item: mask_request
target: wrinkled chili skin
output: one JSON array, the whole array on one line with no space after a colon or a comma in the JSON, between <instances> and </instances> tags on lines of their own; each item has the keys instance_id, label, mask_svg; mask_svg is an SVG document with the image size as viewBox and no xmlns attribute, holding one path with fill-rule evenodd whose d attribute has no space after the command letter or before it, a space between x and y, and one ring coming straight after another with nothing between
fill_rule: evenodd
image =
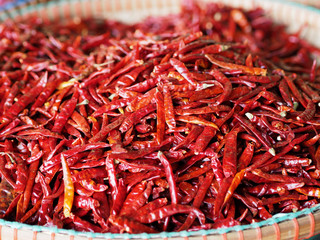
<instances>
[{"instance_id":1,"label":"wrinkled chili skin","mask_svg":"<svg viewBox=\"0 0 320 240\"><path fill-rule=\"evenodd\" d=\"M283 26L278 26L265 16L261 9L243 10L210 3L203 8L194 1L183 1L182 13L159 18L155 17L131 25L109 20L83 19L65 24L43 22L31 17L28 22L18 23L11 21L1 23L0 88L0 218L33 224L54 226L81 231L121 233L135 233L211 229L252 223L270 218L273 214L290 212L313 206L319 202L320 194L320 114L320 68L312 58L320 51L299 38L296 34L287 34Z\"/></svg>"}]
</instances>

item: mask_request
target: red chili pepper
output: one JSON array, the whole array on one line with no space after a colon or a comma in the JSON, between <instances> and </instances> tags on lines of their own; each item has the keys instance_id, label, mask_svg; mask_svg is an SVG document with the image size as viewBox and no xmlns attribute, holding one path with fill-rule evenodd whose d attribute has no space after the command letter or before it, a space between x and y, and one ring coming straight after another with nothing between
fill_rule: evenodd
<instances>
[{"instance_id":1,"label":"red chili pepper","mask_svg":"<svg viewBox=\"0 0 320 240\"><path fill-rule=\"evenodd\" d=\"M183 78L191 84L193 85L197 85L197 81L195 81L191 74L184 64L180 61L174 58L172 58L170 59L170 63L183 77Z\"/></svg>"},{"instance_id":2,"label":"red chili pepper","mask_svg":"<svg viewBox=\"0 0 320 240\"><path fill-rule=\"evenodd\" d=\"M185 174L181 176L177 179L177 182L186 181L190 179L198 177L207 172L211 169L211 167L209 163L205 162L201 167L202 168L195 168L197 169L193 171Z\"/></svg>"},{"instance_id":3,"label":"red chili pepper","mask_svg":"<svg viewBox=\"0 0 320 240\"><path fill-rule=\"evenodd\" d=\"M233 129L232 131L228 133L226 137L226 141L224 149L223 163L222 165L224 174L226 178L232 177L236 174L237 170L237 135L240 130L241 129Z\"/></svg>"},{"instance_id":4,"label":"red chili pepper","mask_svg":"<svg viewBox=\"0 0 320 240\"><path fill-rule=\"evenodd\" d=\"M127 196L125 201L124 202L120 212L120 215L122 215L130 217L134 217L139 209L146 204L151 193L153 184L150 182L148 183L144 181L139 184L136 185L130 192Z\"/></svg>"},{"instance_id":5,"label":"red chili pepper","mask_svg":"<svg viewBox=\"0 0 320 240\"><path fill-rule=\"evenodd\" d=\"M302 121L300 122L305 122L312 119L316 111L316 106L313 101L309 99L307 102L307 105L305 111L297 116L297 120Z\"/></svg>"},{"instance_id":6,"label":"red chili pepper","mask_svg":"<svg viewBox=\"0 0 320 240\"><path fill-rule=\"evenodd\" d=\"M156 109L156 105L154 104L150 104L145 107L140 109L126 117L120 126L119 129L122 133L125 132L131 127L135 125L139 122L141 118L152 112Z\"/></svg>"},{"instance_id":7,"label":"red chili pepper","mask_svg":"<svg viewBox=\"0 0 320 240\"><path fill-rule=\"evenodd\" d=\"M61 83L62 79L58 78L57 78L52 81L48 82L43 90L37 98L35 102L33 104L30 109L31 112L36 111L34 110L38 107L41 107L54 91L58 86ZM47 77L47 76L48 75L44 76Z\"/></svg>"},{"instance_id":8,"label":"red chili pepper","mask_svg":"<svg viewBox=\"0 0 320 240\"><path fill-rule=\"evenodd\" d=\"M165 134L165 119L164 102L164 98L160 91L157 91L155 95L157 109L157 143L160 144L161 144L164 138Z\"/></svg>"},{"instance_id":9,"label":"red chili pepper","mask_svg":"<svg viewBox=\"0 0 320 240\"><path fill-rule=\"evenodd\" d=\"M320 97L319 93L315 91L301 78L297 78L296 81L302 91L310 97L314 103L316 103L320 101Z\"/></svg>"},{"instance_id":10,"label":"red chili pepper","mask_svg":"<svg viewBox=\"0 0 320 240\"><path fill-rule=\"evenodd\" d=\"M205 215L200 211L196 208L186 205L175 204L171 204L157 209L153 211L146 215L139 215L136 219L141 222L144 223L149 223L157 221L166 217L174 215L174 214L191 213L195 214L199 220L201 224L204 224L205 220Z\"/></svg>"},{"instance_id":11,"label":"red chili pepper","mask_svg":"<svg viewBox=\"0 0 320 240\"><path fill-rule=\"evenodd\" d=\"M0 126L0 130L5 122L6 123L15 117L24 109L31 103L33 102L35 98L39 95L46 84L47 82L47 73L45 73L42 77L41 79L36 86L35 86L28 92L19 98L19 100L12 105L14 106L11 107L9 112L5 115L1 116L1 117L3 120L1 125Z\"/></svg>"},{"instance_id":12,"label":"red chili pepper","mask_svg":"<svg viewBox=\"0 0 320 240\"><path fill-rule=\"evenodd\" d=\"M176 121L174 116L174 112L173 105L169 90L167 86L164 86L163 88L164 102L165 120L169 128L175 128L176 126Z\"/></svg>"},{"instance_id":13,"label":"red chili pepper","mask_svg":"<svg viewBox=\"0 0 320 240\"><path fill-rule=\"evenodd\" d=\"M63 212L65 217L69 217L72 215L71 212L72 207L74 199L74 187L73 183L71 179L71 173L66 161L63 155L61 155L61 160L63 172L64 186L64 199Z\"/></svg>"},{"instance_id":14,"label":"red chili pepper","mask_svg":"<svg viewBox=\"0 0 320 240\"><path fill-rule=\"evenodd\" d=\"M214 176L213 172L208 172L206 176L203 180L200 185L197 193L194 199L193 203L193 207L200 208L200 207L211 184ZM179 228L179 231L189 229L195 219L195 215L192 213L190 214L189 214L183 225Z\"/></svg>"},{"instance_id":15,"label":"red chili pepper","mask_svg":"<svg viewBox=\"0 0 320 240\"><path fill-rule=\"evenodd\" d=\"M214 221L219 220L222 218L222 209L224 201L226 195L228 190L232 183L232 177L228 177L230 178L224 178L221 183L216 199L215 204L213 210L213 217Z\"/></svg>"},{"instance_id":16,"label":"red chili pepper","mask_svg":"<svg viewBox=\"0 0 320 240\"><path fill-rule=\"evenodd\" d=\"M307 107L307 103L306 102L303 98L300 92L295 85L292 78L291 77L287 77L285 76L284 78L290 89L293 95L294 96L295 96L298 101L305 107Z\"/></svg>"},{"instance_id":17,"label":"red chili pepper","mask_svg":"<svg viewBox=\"0 0 320 240\"><path fill-rule=\"evenodd\" d=\"M220 61L214 58L212 55L206 54L205 56L211 63L223 68L227 69L231 69L240 70L245 73L247 73L253 75L259 75L266 76L267 72L267 70L262 68L250 67L245 66L241 65L234 64Z\"/></svg>"},{"instance_id":18,"label":"red chili pepper","mask_svg":"<svg viewBox=\"0 0 320 240\"><path fill-rule=\"evenodd\" d=\"M89 168L91 169L86 169L76 173L71 176L73 182L78 182L82 180L87 180L93 178L106 177L107 173L105 169L101 168Z\"/></svg>"},{"instance_id":19,"label":"red chili pepper","mask_svg":"<svg viewBox=\"0 0 320 240\"><path fill-rule=\"evenodd\" d=\"M174 147L171 149L174 151L180 148L189 146L189 144L197 139L199 135L203 132L203 128L199 126L195 125L192 125L190 132L187 136L186 138L185 138L178 144Z\"/></svg>"},{"instance_id":20,"label":"red chili pepper","mask_svg":"<svg viewBox=\"0 0 320 240\"><path fill-rule=\"evenodd\" d=\"M166 175L167 180L169 184L170 193L171 199L171 203L173 204L177 204L178 202L176 182L175 181L171 165L170 163L165 156L160 150L158 153L158 157L160 161L164 168Z\"/></svg>"},{"instance_id":21,"label":"red chili pepper","mask_svg":"<svg viewBox=\"0 0 320 240\"><path fill-rule=\"evenodd\" d=\"M248 120L236 114L235 113L235 118L242 124L244 128L248 128L257 138L267 149L273 156L275 155L275 151L271 146L271 145L261 134Z\"/></svg>"},{"instance_id":22,"label":"red chili pepper","mask_svg":"<svg viewBox=\"0 0 320 240\"><path fill-rule=\"evenodd\" d=\"M238 161L238 171L240 171L245 168L249 165L252 159L254 152L254 144L252 143L248 143L246 147L242 153Z\"/></svg>"},{"instance_id":23,"label":"red chili pepper","mask_svg":"<svg viewBox=\"0 0 320 240\"><path fill-rule=\"evenodd\" d=\"M222 181L225 178L224 175L221 163L220 162L217 157L212 157L211 160L211 166L216 179L217 180L220 185Z\"/></svg>"}]
</instances>

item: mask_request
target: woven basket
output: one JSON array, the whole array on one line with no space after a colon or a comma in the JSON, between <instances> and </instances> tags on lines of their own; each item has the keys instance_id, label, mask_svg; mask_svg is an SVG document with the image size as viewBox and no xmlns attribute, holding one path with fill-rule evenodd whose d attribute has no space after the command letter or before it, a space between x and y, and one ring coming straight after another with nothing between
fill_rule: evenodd
<instances>
[{"instance_id":1,"label":"woven basket","mask_svg":"<svg viewBox=\"0 0 320 240\"><path fill-rule=\"evenodd\" d=\"M72 239L76 240L95 239L141 239L168 240L172 239L179 240L193 240L197 239L210 240L222 240L227 239L238 240L261 239L265 240L284 239L303 239L308 238L320 233L320 205L309 209L305 209L296 213L282 214L278 214L268 220L258 223L222 229L204 230L193 232L165 233L155 234L114 234L86 233L69 230L29 225L5 221L0 218L0 240L23 240L36 239L43 240L47 239L56 240L60 240ZM0 7L0 21L9 18L15 18L21 20L25 20L34 15L39 16L46 21L59 20L64 21L76 17L102 17L119 20L126 22L133 22L141 20L150 15L161 15L178 12L180 8L180 0L65 0L55 1L19 0L21 1ZM306 39L313 44L320 47L320 10L297 3L281 0L220 0L220 2L233 6L247 8L261 7L265 9L267 14L273 18L276 22L285 23L288 27L288 31L297 31L303 28L302 37ZM311 4L320 4L320 0L300 0L300 2ZM204 0L210 2L219 0Z\"/></svg>"}]
</instances>

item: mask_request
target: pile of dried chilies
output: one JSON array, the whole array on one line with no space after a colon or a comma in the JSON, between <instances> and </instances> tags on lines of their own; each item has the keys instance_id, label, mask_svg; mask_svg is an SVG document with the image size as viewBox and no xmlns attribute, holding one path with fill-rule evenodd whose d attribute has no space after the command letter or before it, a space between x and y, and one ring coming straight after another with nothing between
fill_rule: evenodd
<instances>
[{"instance_id":1,"label":"pile of dried chilies","mask_svg":"<svg viewBox=\"0 0 320 240\"><path fill-rule=\"evenodd\" d=\"M287 34L284 26L274 25L260 9L246 11L209 3L205 8L188 1L180 15L152 18L134 25L127 25L112 21L85 20L64 25L43 23L38 19L31 19L29 23L5 22L0 26L0 63L1 67L0 90L0 216L4 219L26 223L95 232L132 233L210 229L250 223L267 219L279 212L292 212L318 204L320 195L320 117L319 113L320 89L320 71L310 54L319 54L319 50L299 38L298 34Z\"/></svg>"}]
</instances>

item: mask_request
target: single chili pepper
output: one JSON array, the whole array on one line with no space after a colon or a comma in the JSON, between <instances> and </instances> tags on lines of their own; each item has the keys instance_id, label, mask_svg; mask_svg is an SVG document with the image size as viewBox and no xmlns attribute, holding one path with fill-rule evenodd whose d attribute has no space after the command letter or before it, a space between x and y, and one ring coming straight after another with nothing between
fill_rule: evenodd
<instances>
[{"instance_id":1,"label":"single chili pepper","mask_svg":"<svg viewBox=\"0 0 320 240\"><path fill-rule=\"evenodd\" d=\"M175 214L190 213L194 213L197 217L202 225L205 221L205 217L203 213L196 208L186 205L175 204L171 204L157 209L151 212L147 215L138 215L137 220L143 223L149 223L157 221L166 217L171 216Z\"/></svg>"},{"instance_id":2,"label":"single chili pepper","mask_svg":"<svg viewBox=\"0 0 320 240\"><path fill-rule=\"evenodd\" d=\"M254 146L256 146L252 143L248 143L246 147L242 153L238 161L238 171L240 171L245 168L249 165L252 159L254 152Z\"/></svg>"},{"instance_id":3,"label":"single chili pepper","mask_svg":"<svg viewBox=\"0 0 320 240\"><path fill-rule=\"evenodd\" d=\"M126 114L122 115L120 115L118 119L117 119L111 123L104 127L97 133L91 138L89 140L90 143L95 143L101 141L107 136L109 132L121 125L125 118L126 118Z\"/></svg>"},{"instance_id":4,"label":"single chili pepper","mask_svg":"<svg viewBox=\"0 0 320 240\"><path fill-rule=\"evenodd\" d=\"M295 85L292 78L291 77L287 77L285 76L284 78L290 89L293 95L294 96L295 96L298 101L306 108L307 107L307 103L306 102L303 98L300 92Z\"/></svg>"},{"instance_id":5,"label":"single chili pepper","mask_svg":"<svg viewBox=\"0 0 320 240\"><path fill-rule=\"evenodd\" d=\"M166 139L160 145L152 146L149 148L144 149L140 149L136 151L129 151L125 153L110 153L109 156L113 158L132 159L137 159L145 156L159 150L162 147L172 142L174 140L170 137Z\"/></svg>"},{"instance_id":6,"label":"single chili pepper","mask_svg":"<svg viewBox=\"0 0 320 240\"><path fill-rule=\"evenodd\" d=\"M21 193L16 196L14 198L9 205L5 210L5 213L1 215L2 218L6 218L8 216L13 212L17 205L20 199L22 194Z\"/></svg>"},{"instance_id":7,"label":"single chili pepper","mask_svg":"<svg viewBox=\"0 0 320 240\"><path fill-rule=\"evenodd\" d=\"M17 118L15 119L9 124L0 132L0 136L3 136L11 132L12 134L12 130L19 125L20 122L21 124L21 120Z\"/></svg>"},{"instance_id":8,"label":"single chili pepper","mask_svg":"<svg viewBox=\"0 0 320 240\"><path fill-rule=\"evenodd\" d=\"M103 115L101 114L106 113L113 110L123 107L127 106L132 100L136 98L136 97L132 98L123 98L112 101L109 103L104 105L98 109L93 113L93 117L97 117Z\"/></svg>"},{"instance_id":9,"label":"single chili pepper","mask_svg":"<svg viewBox=\"0 0 320 240\"><path fill-rule=\"evenodd\" d=\"M135 125L139 122L141 118L152 112L156 109L156 105L154 104L150 104L145 107L140 109L126 117L120 126L119 129L122 133L127 131L130 127Z\"/></svg>"},{"instance_id":10,"label":"single chili pepper","mask_svg":"<svg viewBox=\"0 0 320 240\"><path fill-rule=\"evenodd\" d=\"M56 118L52 131L55 132L60 133L62 130L68 119L72 114L76 106L78 99L79 95L78 91L75 91L72 97L60 112Z\"/></svg>"},{"instance_id":11,"label":"single chili pepper","mask_svg":"<svg viewBox=\"0 0 320 240\"><path fill-rule=\"evenodd\" d=\"M47 161L43 163L42 167L40 167L44 169L42 170L46 170L54 165L59 164L59 159L61 156L62 154L65 158L69 158L73 156L89 150L102 148L109 147L109 144L100 142L96 143L94 143L90 144L90 143L80 146L78 146L60 153L54 156L50 159L47 159Z\"/></svg>"},{"instance_id":12,"label":"single chili pepper","mask_svg":"<svg viewBox=\"0 0 320 240\"><path fill-rule=\"evenodd\" d=\"M192 126L190 132L187 136L187 137L182 140L179 144L172 148L173 152L174 151L178 149L183 147L187 147L190 143L196 140L199 135L203 132L203 128L201 126L193 125Z\"/></svg>"},{"instance_id":13,"label":"single chili pepper","mask_svg":"<svg viewBox=\"0 0 320 240\"><path fill-rule=\"evenodd\" d=\"M35 160L37 161L32 162L29 167L29 175L27 180L26 185L23 196L24 197L23 202L22 210L22 214L24 214L28 208L31 197L32 190L35 179L37 172L39 164L39 160Z\"/></svg>"},{"instance_id":14,"label":"single chili pepper","mask_svg":"<svg viewBox=\"0 0 320 240\"><path fill-rule=\"evenodd\" d=\"M61 157L61 162L63 171L64 187L64 197L63 212L65 217L69 217L72 216L71 211L74 199L74 186L71 177L71 172L67 164L65 157L62 154Z\"/></svg>"},{"instance_id":15,"label":"single chili pepper","mask_svg":"<svg viewBox=\"0 0 320 240\"><path fill-rule=\"evenodd\" d=\"M256 85L256 83L244 80L245 79L234 78L230 78L230 82L233 84L238 84L245 85L250 88L254 88L258 87ZM243 95L245 95L244 93Z\"/></svg>"},{"instance_id":16,"label":"single chili pepper","mask_svg":"<svg viewBox=\"0 0 320 240\"><path fill-rule=\"evenodd\" d=\"M178 121L189 123L212 127L218 130L219 130L218 126L214 123L210 121L206 120L205 119L193 116L177 116L176 119Z\"/></svg>"},{"instance_id":17,"label":"single chili pepper","mask_svg":"<svg viewBox=\"0 0 320 240\"><path fill-rule=\"evenodd\" d=\"M164 102L164 98L160 91L157 91L155 95L157 109L157 137L156 139L158 144L161 144L164 138L165 132L165 119Z\"/></svg>"},{"instance_id":18,"label":"single chili pepper","mask_svg":"<svg viewBox=\"0 0 320 240\"><path fill-rule=\"evenodd\" d=\"M232 177L228 177L223 179L219 188L215 203L213 210L213 217L214 221L216 221L222 218L222 209L225 197L229 188L232 183Z\"/></svg>"},{"instance_id":19,"label":"single chili pepper","mask_svg":"<svg viewBox=\"0 0 320 240\"><path fill-rule=\"evenodd\" d=\"M220 162L217 157L212 157L211 160L211 166L216 179L219 184L221 184L222 180L225 178L223 172L222 166Z\"/></svg>"},{"instance_id":20,"label":"single chili pepper","mask_svg":"<svg viewBox=\"0 0 320 240\"><path fill-rule=\"evenodd\" d=\"M228 98L232 91L232 85L229 79L223 75L220 71L216 70L213 70L209 73L212 74L216 79L216 80L223 84L223 93L219 96L218 100L214 103L214 106L220 105L223 102Z\"/></svg>"},{"instance_id":21,"label":"single chili pepper","mask_svg":"<svg viewBox=\"0 0 320 240\"><path fill-rule=\"evenodd\" d=\"M314 197L315 197L319 198L320 194L319 188L307 186L305 186L303 187L294 189L298 192L303 194L307 196Z\"/></svg>"},{"instance_id":22,"label":"single chili pepper","mask_svg":"<svg viewBox=\"0 0 320 240\"><path fill-rule=\"evenodd\" d=\"M3 109L4 114L11 108L14 102L14 99L19 92L19 90L24 88L25 86L28 75L29 74L25 74L22 80L18 81L15 82L11 87L11 89L8 89L7 87L7 93L4 99L3 100L3 105L2 103Z\"/></svg>"},{"instance_id":23,"label":"single chili pepper","mask_svg":"<svg viewBox=\"0 0 320 240\"><path fill-rule=\"evenodd\" d=\"M258 176L268 180L270 181L281 182L293 183L304 182L307 180L301 177L295 177L287 176L280 174L271 174L273 175L266 173L262 172L260 169L256 169L252 171L252 173Z\"/></svg>"},{"instance_id":24,"label":"single chili pepper","mask_svg":"<svg viewBox=\"0 0 320 240\"><path fill-rule=\"evenodd\" d=\"M200 208L200 207L211 184L214 176L213 172L208 172L206 176L201 183L199 187L199 189L194 199L193 203L193 207ZM186 220L183 225L179 228L179 231L187 229L189 229L195 219L195 215L192 213L190 214L189 214Z\"/></svg>"},{"instance_id":25,"label":"single chili pepper","mask_svg":"<svg viewBox=\"0 0 320 240\"><path fill-rule=\"evenodd\" d=\"M89 197L93 195L94 193L94 191L92 190L88 190L81 185L81 184L77 182L78 183L74 183L75 193L76 193L80 196L84 196ZM61 195L56 196L58 197Z\"/></svg>"},{"instance_id":26,"label":"single chili pepper","mask_svg":"<svg viewBox=\"0 0 320 240\"><path fill-rule=\"evenodd\" d=\"M15 158L17 162L16 170L17 176L15 186L15 191L19 192L19 193L24 191L28 180L28 169L26 165L25 161L18 156L15 156Z\"/></svg>"},{"instance_id":27,"label":"single chili pepper","mask_svg":"<svg viewBox=\"0 0 320 240\"><path fill-rule=\"evenodd\" d=\"M118 185L116 175L114 163L114 159L113 159L108 156L107 155L106 162L106 168L108 175L109 179L109 183L111 187L113 193L114 198L115 196L118 191Z\"/></svg>"},{"instance_id":28,"label":"single chili pepper","mask_svg":"<svg viewBox=\"0 0 320 240\"><path fill-rule=\"evenodd\" d=\"M193 85L197 85L197 81L195 81L191 74L184 64L184 63L174 58L172 58L170 59L170 63L183 77L183 78L191 84Z\"/></svg>"},{"instance_id":29,"label":"single chili pepper","mask_svg":"<svg viewBox=\"0 0 320 240\"><path fill-rule=\"evenodd\" d=\"M320 134L318 134L308 140L306 140L303 144L304 146L309 147L313 146L314 145L318 142L320 138Z\"/></svg>"},{"instance_id":30,"label":"single chili pepper","mask_svg":"<svg viewBox=\"0 0 320 240\"><path fill-rule=\"evenodd\" d=\"M209 163L205 162L201 167L202 168L197 168L197 169L191 172L185 174L181 176L177 179L177 182L188 181L186 180L192 179L198 177L207 172L211 169L211 167Z\"/></svg>"},{"instance_id":31,"label":"single chili pepper","mask_svg":"<svg viewBox=\"0 0 320 240\"><path fill-rule=\"evenodd\" d=\"M178 115L188 116L189 115L196 115L213 113L220 112L230 111L231 109L229 106L221 105L217 106L208 106L199 108L187 109L176 109L175 112Z\"/></svg>"},{"instance_id":32,"label":"single chili pepper","mask_svg":"<svg viewBox=\"0 0 320 240\"><path fill-rule=\"evenodd\" d=\"M286 190L291 190L303 187L306 184L303 182L299 182L297 183L270 183L257 185L253 187L246 187L246 191L247 191L251 194L259 196L265 195L269 195L276 194L282 195L282 193L286 193L285 189Z\"/></svg>"},{"instance_id":33,"label":"single chili pepper","mask_svg":"<svg viewBox=\"0 0 320 240\"><path fill-rule=\"evenodd\" d=\"M176 123L174 115L174 111L172 101L168 87L164 86L163 89L164 102L164 106L165 120L169 128L174 128L176 127Z\"/></svg>"},{"instance_id":34,"label":"single chili pepper","mask_svg":"<svg viewBox=\"0 0 320 240\"><path fill-rule=\"evenodd\" d=\"M91 169L86 169L81 171L74 174L73 174L71 178L73 182L77 182L83 180L87 180L93 178L105 177L107 174L106 170L102 168L89 168Z\"/></svg>"},{"instance_id":35,"label":"single chili pepper","mask_svg":"<svg viewBox=\"0 0 320 240\"><path fill-rule=\"evenodd\" d=\"M194 150L195 154L198 154L204 151L205 149L209 144L212 139L215 135L216 134L216 130L214 128L210 127L205 127L202 132L197 138L195 144Z\"/></svg>"},{"instance_id":36,"label":"single chili pepper","mask_svg":"<svg viewBox=\"0 0 320 240\"><path fill-rule=\"evenodd\" d=\"M147 80L135 84L126 88L128 90L138 92L145 92L155 87L159 80L157 77L150 78L146 79ZM159 66L158 64L157 66ZM155 67L156 69L156 66Z\"/></svg>"},{"instance_id":37,"label":"single chili pepper","mask_svg":"<svg viewBox=\"0 0 320 240\"><path fill-rule=\"evenodd\" d=\"M224 88L223 90L222 86L217 86L217 84L211 84L215 86L211 86L210 88L210 84L209 84L203 83L205 84L198 84L196 89L191 89L189 100L191 102L195 102L206 99L211 98L219 94L224 92ZM198 91L197 92L197 94L194 94L194 90ZM224 84L223 79L221 84ZM219 84L222 81L218 81ZM180 96L182 97L181 94ZM186 91L185 93L187 93Z\"/></svg>"},{"instance_id":38,"label":"single chili pepper","mask_svg":"<svg viewBox=\"0 0 320 240\"><path fill-rule=\"evenodd\" d=\"M140 109L145 107L150 104L155 102L154 97L157 90L157 88L153 88L144 94L140 96L138 96L130 102L126 108L127 111L130 112L134 112Z\"/></svg>"},{"instance_id":39,"label":"single chili pepper","mask_svg":"<svg viewBox=\"0 0 320 240\"><path fill-rule=\"evenodd\" d=\"M110 213L111 211L111 215L117 215L119 214L125 200L126 194L127 192L123 179L119 179L118 182L117 190L116 191L114 196L113 194L113 203ZM114 191L113 188L112 191Z\"/></svg>"},{"instance_id":40,"label":"single chili pepper","mask_svg":"<svg viewBox=\"0 0 320 240\"><path fill-rule=\"evenodd\" d=\"M171 203L173 204L177 204L178 202L176 182L175 181L171 165L167 158L165 156L160 150L158 153L158 157L161 163L164 167L165 172L167 180L169 184L170 193L171 199Z\"/></svg>"},{"instance_id":41,"label":"single chili pepper","mask_svg":"<svg viewBox=\"0 0 320 240\"><path fill-rule=\"evenodd\" d=\"M261 134L249 121L242 117L237 114L234 114L235 118L242 124L244 128L248 128L259 140L268 150L273 156L275 156L275 152L274 148L271 147L271 145Z\"/></svg>"},{"instance_id":42,"label":"single chili pepper","mask_svg":"<svg viewBox=\"0 0 320 240\"><path fill-rule=\"evenodd\" d=\"M166 198L158 198L148 203L142 207L138 209L139 215L146 215L155 210L162 207L167 205L168 202ZM137 215L134 215L136 216L132 216L136 219L138 219Z\"/></svg>"},{"instance_id":43,"label":"single chili pepper","mask_svg":"<svg viewBox=\"0 0 320 240\"><path fill-rule=\"evenodd\" d=\"M26 213L19 221L19 222L23 223L25 222L40 209L41 204L42 200L40 198L33 207L27 212Z\"/></svg>"},{"instance_id":44,"label":"single chili pepper","mask_svg":"<svg viewBox=\"0 0 320 240\"><path fill-rule=\"evenodd\" d=\"M229 132L226 137L226 141L224 149L224 154L223 158L222 163L223 172L226 178L232 177L236 174L237 170L237 147L236 149L237 143L237 134L238 134L240 130L239 128L236 128Z\"/></svg>"},{"instance_id":45,"label":"single chili pepper","mask_svg":"<svg viewBox=\"0 0 320 240\"><path fill-rule=\"evenodd\" d=\"M197 192L197 186L194 186L187 182L180 182L179 187L180 190L186 194L185 197L182 198L181 203L182 204L187 204L193 200Z\"/></svg>"},{"instance_id":46,"label":"single chili pepper","mask_svg":"<svg viewBox=\"0 0 320 240\"><path fill-rule=\"evenodd\" d=\"M131 190L126 199L121 210L120 215L124 215L128 216L133 217L135 216L137 211L141 212L140 211L140 208L144 206L147 202L150 195L152 191L152 185L153 185L150 181L147 185L146 182L142 182L145 186L145 190L144 188L142 192L139 191L135 196L135 189L140 185L136 185L136 187ZM129 198L133 197L132 198L132 199Z\"/></svg>"},{"instance_id":47,"label":"single chili pepper","mask_svg":"<svg viewBox=\"0 0 320 240\"><path fill-rule=\"evenodd\" d=\"M36 111L34 110L38 107L41 107L54 91L61 82L64 79L57 78L52 81L48 82L43 90L37 98L36 100L33 104L30 109L31 112ZM45 77L47 77L46 75Z\"/></svg>"},{"instance_id":48,"label":"single chili pepper","mask_svg":"<svg viewBox=\"0 0 320 240\"><path fill-rule=\"evenodd\" d=\"M223 206L225 206L231 198L233 194L241 182L244 176L245 172L244 170L239 171L241 172L236 173L236 174L232 180L232 181L226 193L222 207Z\"/></svg>"},{"instance_id":49,"label":"single chili pepper","mask_svg":"<svg viewBox=\"0 0 320 240\"><path fill-rule=\"evenodd\" d=\"M97 226L90 223L91 222L86 221L75 215L71 215L70 218L72 219L72 223L77 227L80 229L78 230L84 230L92 232L102 232L101 228Z\"/></svg>"},{"instance_id":50,"label":"single chili pepper","mask_svg":"<svg viewBox=\"0 0 320 240\"><path fill-rule=\"evenodd\" d=\"M205 54L205 56L211 63L216 65L222 68L229 69L241 70L242 72L247 73L253 75L259 75L266 76L267 72L267 69L253 67L249 67L241 65L234 64L220 61L216 59L211 55L207 54Z\"/></svg>"},{"instance_id":51,"label":"single chili pepper","mask_svg":"<svg viewBox=\"0 0 320 240\"><path fill-rule=\"evenodd\" d=\"M307 105L305 111L297 116L297 120L303 122L305 122L313 118L314 115L316 111L316 106L313 101L309 99L307 102Z\"/></svg>"},{"instance_id":52,"label":"single chili pepper","mask_svg":"<svg viewBox=\"0 0 320 240\"><path fill-rule=\"evenodd\" d=\"M305 167L309 166L312 162L312 160L307 158L297 158L295 159L286 159L283 161L283 165L287 167L293 167L297 166L301 167Z\"/></svg>"},{"instance_id":53,"label":"single chili pepper","mask_svg":"<svg viewBox=\"0 0 320 240\"><path fill-rule=\"evenodd\" d=\"M303 195L293 194L289 194L289 195L278 197L274 197L266 199L262 199L261 202L262 205L265 205L278 203L282 201L289 200L299 200L299 201L303 200L307 200L308 198L307 196Z\"/></svg>"}]
</instances>

